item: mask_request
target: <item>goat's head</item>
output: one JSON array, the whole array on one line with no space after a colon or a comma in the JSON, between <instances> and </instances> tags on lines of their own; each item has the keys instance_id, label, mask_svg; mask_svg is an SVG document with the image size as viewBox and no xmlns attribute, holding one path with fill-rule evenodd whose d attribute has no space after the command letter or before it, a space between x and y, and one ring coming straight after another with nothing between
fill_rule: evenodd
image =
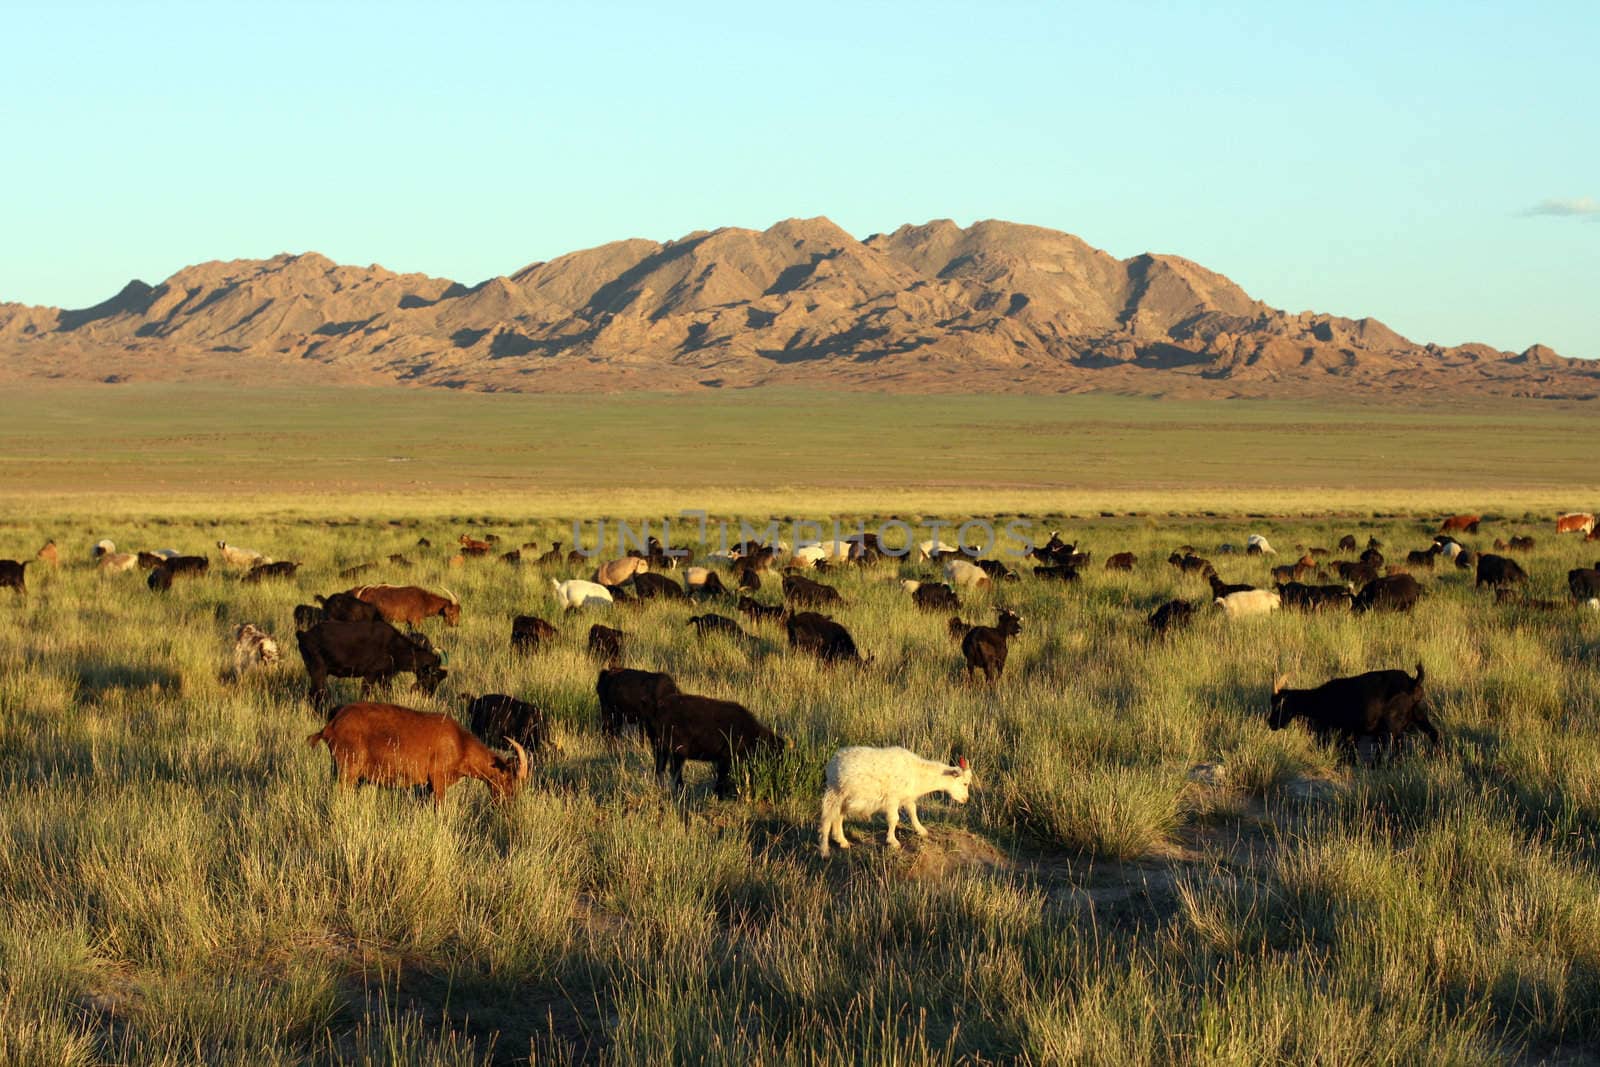
<instances>
[{"instance_id":1,"label":"goat's head","mask_svg":"<svg viewBox=\"0 0 1600 1067\"><path fill-rule=\"evenodd\" d=\"M972 783L972 771L965 756L959 756L954 766L948 767L944 770L944 789L955 802L965 804L969 798L969 793Z\"/></svg>"},{"instance_id":2,"label":"goat's head","mask_svg":"<svg viewBox=\"0 0 1600 1067\"><path fill-rule=\"evenodd\" d=\"M453 597L441 608L440 614L448 626L456 626L459 621L461 610L460 603Z\"/></svg>"},{"instance_id":3,"label":"goat's head","mask_svg":"<svg viewBox=\"0 0 1600 1067\"><path fill-rule=\"evenodd\" d=\"M1293 717L1288 707L1287 692L1285 685L1288 675L1280 675L1275 679L1269 706L1268 725L1271 730L1280 730L1287 726Z\"/></svg>"},{"instance_id":4,"label":"goat's head","mask_svg":"<svg viewBox=\"0 0 1600 1067\"><path fill-rule=\"evenodd\" d=\"M529 778L529 759L524 747L508 736L505 740L515 753L515 760L496 754L494 758L493 772L486 780L496 801L504 803L513 799L522 785Z\"/></svg>"}]
</instances>

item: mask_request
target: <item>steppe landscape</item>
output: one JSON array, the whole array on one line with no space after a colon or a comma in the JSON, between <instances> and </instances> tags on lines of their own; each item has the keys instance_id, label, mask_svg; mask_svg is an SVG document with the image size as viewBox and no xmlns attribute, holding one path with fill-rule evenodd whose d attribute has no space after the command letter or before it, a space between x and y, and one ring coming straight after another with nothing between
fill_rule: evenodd
<instances>
[{"instance_id":1,"label":"steppe landscape","mask_svg":"<svg viewBox=\"0 0 1600 1067\"><path fill-rule=\"evenodd\" d=\"M1600 136L1593 135L1600 11L1589 5L995 5L279 4L254 9L68 1L7 11L0 284L0 1067L670 1065L1600 1066L1600 319Z\"/></svg>"}]
</instances>

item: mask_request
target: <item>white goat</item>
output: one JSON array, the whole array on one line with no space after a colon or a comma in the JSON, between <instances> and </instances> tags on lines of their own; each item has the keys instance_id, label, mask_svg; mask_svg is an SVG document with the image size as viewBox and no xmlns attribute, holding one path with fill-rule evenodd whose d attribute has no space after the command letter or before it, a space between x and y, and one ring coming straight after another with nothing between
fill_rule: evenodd
<instances>
[{"instance_id":1,"label":"white goat","mask_svg":"<svg viewBox=\"0 0 1600 1067\"><path fill-rule=\"evenodd\" d=\"M944 574L952 586L958 589L974 590L990 585L990 578L980 567L966 559L949 559L944 563Z\"/></svg>"},{"instance_id":2,"label":"white goat","mask_svg":"<svg viewBox=\"0 0 1600 1067\"><path fill-rule=\"evenodd\" d=\"M552 578L551 583L558 601L565 610L575 610L592 601L610 604L614 602L612 594L604 585L579 579L574 579L563 582Z\"/></svg>"},{"instance_id":3,"label":"white goat","mask_svg":"<svg viewBox=\"0 0 1600 1067\"><path fill-rule=\"evenodd\" d=\"M620 585L632 578L636 573L647 572L650 566L647 559L629 556L610 561L597 568L593 581L602 585Z\"/></svg>"},{"instance_id":4,"label":"white goat","mask_svg":"<svg viewBox=\"0 0 1600 1067\"><path fill-rule=\"evenodd\" d=\"M114 542L109 539L103 539L95 543L92 550L92 557L97 560L105 556L115 553L116 549Z\"/></svg>"},{"instance_id":5,"label":"white goat","mask_svg":"<svg viewBox=\"0 0 1600 1067\"><path fill-rule=\"evenodd\" d=\"M118 553L113 551L100 556L97 568L104 573L119 573L133 570L137 564L138 556L133 553Z\"/></svg>"},{"instance_id":6,"label":"white goat","mask_svg":"<svg viewBox=\"0 0 1600 1067\"><path fill-rule=\"evenodd\" d=\"M227 565L248 570L259 563L268 561L263 554L255 550L228 545L225 541L219 540L217 545L224 561Z\"/></svg>"},{"instance_id":7,"label":"white goat","mask_svg":"<svg viewBox=\"0 0 1600 1067\"><path fill-rule=\"evenodd\" d=\"M269 666L278 662L280 658L280 649L274 638L250 623L239 624L234 631L235 643L233 651L235 676L243 675L249 668L256 665Z\"/></svg>"},{"instance_id":8,"label":"white goat","mask_svg":"<svg viewBox=\"0 0 1600 1067\"><path fill-rule=\"evenodd\" d=\"M918 556L918 561L925 562L931 559L937 554L943 554L954 553L958 551L958 547L930 539L917 544Z\"/></svg>"},{"instance_id":9,"label":"white goat","mask_svg":"<svg viewBox=\"0 0 1600 1067\"><path fill-rule=\"evenodd\" d=\"M803 544L792 553L791 560L794 564L807 568L814 567L817 561L828 558L828 552L822 544Z\"/></svg>"},{"instance_id":10,"label":"white goat","mask_svg":"<svg viewBox=\"0 0 1600 1067\"><path fill-rule=\"evenodd\" d=\"M1279 593L1269 590L1255 589L1231 593L1226 596L1215 598L1214 603L1231 620L1268 614L1281 608L1281 597Z\"/></svg>"},{"instance_id":11,"label":"white goat","mask_svg":"<svg viewBox=\"0 0 1600 1067\"><path fill-rule=\"evenodd\" d=\"M830 839L843 848L851 847L843 828L845 817L871 816L883 811L888 822L887 843L891 848L900 848L896 835L900 811L904 809L913 830L920 836L927 836L927 830L919 821L916 804L919 797L942 790L958 803L967 803L972 772L963 756L956 767L925 759L902 747L855 747L838 749L827 765L819 831L820 853L825 857L829 855Z\"/></svg>"},{"instance_id":12,"label":"white goat","mask_svg":"<svg viewBox=\"0 0 1600 1067\"><path fill-rule=\"evenodd\" d=\"M1247 548L1254 547L1263 555L1275 555L1276 551L1264 536L1257 534L1250 534L1247 540Z\"/></svg>"},{"instance_id":13,"label":"white goat","mask_svg":"<svg viewBox=\"0 0 1600 1067\"><path fill-rule=\"evenodd\" d=\"M832 562L846 562L859 554L859 545L855 542L843 540L835 540L830 542L825 542L818 546L824 551L822 558Z\"/></svg>"}]
</instances>

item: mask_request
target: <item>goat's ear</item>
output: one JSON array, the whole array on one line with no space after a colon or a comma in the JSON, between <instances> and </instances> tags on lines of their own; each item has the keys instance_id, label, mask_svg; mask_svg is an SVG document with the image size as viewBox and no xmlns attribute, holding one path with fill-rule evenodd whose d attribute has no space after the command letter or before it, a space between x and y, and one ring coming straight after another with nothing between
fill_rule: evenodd
<instances>
[{"instance_id":1,"label":"goat's ear","mask_svg":"<svg viewBox=\"0 0 1600 1067\"><path fill-rule=\"evenodd\" d=\"M1275 680L1273 686L1273 693L1277 694L1283 689L1288 679L1288 674L1280 674Z\"/></svg>"},{"instance_id":2,"label":"goat's ear","mask_svg":"<svg viewBox=\"0 0 1600 1067\"><path fill-rule=\"evenodd\" d=\"M943 773L946 776L957 778L961 777L964 772L960 769L956 768L946 768Z\"/></svg>"}]
</instances>

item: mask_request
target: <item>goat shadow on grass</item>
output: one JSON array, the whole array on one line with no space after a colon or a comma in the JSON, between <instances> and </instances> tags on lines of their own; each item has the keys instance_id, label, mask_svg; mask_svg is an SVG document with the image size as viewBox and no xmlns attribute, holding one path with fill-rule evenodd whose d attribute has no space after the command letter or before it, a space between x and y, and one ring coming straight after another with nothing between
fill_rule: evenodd
<instances>
[{"instance_id":1,"label":"goat shadow on grass","mask_svg":"<svg viewBox=\"0 0 1600 1067\"><path fill-rule=\"evenodd\" d=\"M1272 689L1272 678L1257 680L1244 680L1228 683L1199 685L1193 689L1193 702L1201 706L1233 710L1247 719L1258 718L1264 723L1269 715Z\"/></svg>"},{"instance_id":2,"label":"goat shadow on grass","mask_svg":"<svg viewBox=\"0 0 1600 1067\"><path fill-rule=\"evenodd\" d=\"M563 757L557 752L546 757L542 767L536 763L531 773L530 786L553 795L591 797L601 803L630 792L641 782L654 785L653 759L647 747L635 743L629 738L617 742L602 753L580 758Z\"/></svg>"},{"instance_id":3,"label":"goat shadow on grass","mask_svg":"<svg viewBox=\"0 0 1600 1067\"><path fill-rule=\"evenodd\" d=\"M538 1060L577 1064L603 1063L609 1028L616 1023L601 1011L606 1001L593 989L591 976L602 971L602 962L586 953L570 951L551 967L555 974L537 981L516 974L514 968L502 975L425 970L414 966L384 980L387 988L352 991L347 1017L359 1010L368 1019L401 1012L422 1019L424 1031L454 1031L475 1042L488 1053L487 1062L494 1065L528 1063L530 1049Z\"/></svg>"},{"instance_id":4,"label":"goat shadow on grass","mask_svg":"<svg viewBox=\"0 0 1600 1067\"><path fill-rule=\"evenodd\" d=\"M176 694L182 690L182 676L178 672L165 668L136 664L93 664L78 666L76 679L78 699L81 703L99 703L114 695L138 693Z\"/></svg>"},{"instance_id":5,"label":"goat shadow on grass","mask_svg":"<svg viewBox=\"0 0 1600 1067\"><path fill-rule=\"evenodd\" d=\"M1455 750L1463 755L1469 753L1492 766L1505 742L1499 732L1487 728L1464 726L1448 727L1430 707L1432 721L1441 734L1446 748Z\"/></svg>"},{"instance_id":6,"label":"goat shadow on grass","mask_svg":"<svg viewBox=\"0 0 1600 1067\"><path fill-rule=\"evenodd\" d=\"M295 775L300 754L291 750L287 753L213 750L198 758L167 745L147 746L132 740L128 743L74 739L56 744L46 757L34 758L30 767L19 769L18 780L71 782L76 780L95 781L138 782L152 786L165 783L176 783L201 789L220 786L232 792L243 792L260 786L261 782L289 778Z\"/></svg>"},{"instance_id":7,"label":"goat shadow on grass","mask_svg":"<svg viewBox=\"0 0 1600 1067\"><path fill-rule=\"evenodd\" d=\"M905 873L915 877L937 877L954 868L983 868L996 872L1009 872L1014 864L1004 848L965 827L961 811L954 806L922 805L918 811L930 832L928 838L920 838L902 817L897 833L901 846L897 851L887 845L887 823L882 814L846 820L846 829L852 848L843 851L835 845L829 858L820 856L817 821L809 819L799 824L769 810L749 819L746 832L752 856L780 859L825 871L834 870L846 878L864 861L893 862L902 865Z\"/></svg>"},{"instance_id":8,"label":"goat shadow on grass","mask_svg":"<svg viewBox=\"0 0 1600 1067\"><path fill-rule=\"evenodd\" d=\"M817 826L813 824L798 824L773 812L765 811L752 815L747 824L747 838L753 856L766 856L804 863L818 860Z\"/></svg>"}]
</instances>

